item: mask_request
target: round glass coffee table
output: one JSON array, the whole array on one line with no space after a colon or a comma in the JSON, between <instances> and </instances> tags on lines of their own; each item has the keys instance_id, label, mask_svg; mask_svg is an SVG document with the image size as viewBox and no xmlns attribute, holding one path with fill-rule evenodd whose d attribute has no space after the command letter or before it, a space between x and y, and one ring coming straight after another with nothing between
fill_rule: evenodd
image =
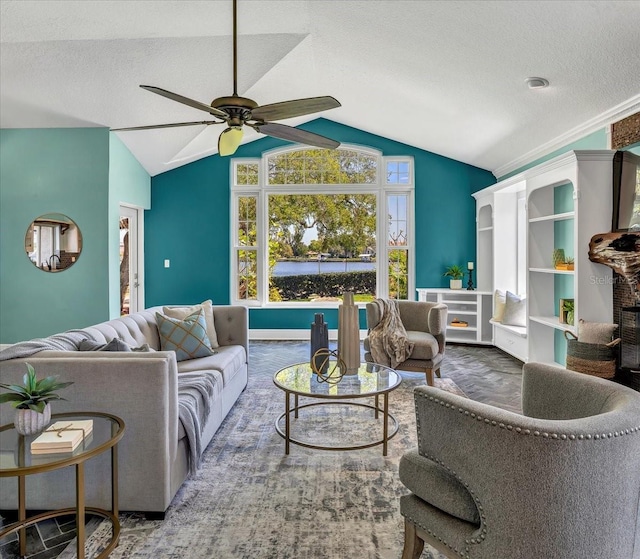
<instances>
[{"instance_id":1,"label":"round glass coffee table","mask_svg":"<svg viewBox=\"0 0 640 559\"><path fill-rule=\"evenodd\" d=\"M361 363L356 373L344 375L340 381L334 384L322 382L312 370L309 362L295 364L284 368L274 375L274 384L285 392L285 411L275 420L275 429L285 440L285 454L289 454L291 444L314 449L327 450L358 450L383 445L383 457L387 455L388 441L398 432L398 422L389 411L389 394L401 384L401 376L391 368L371 363ZM375 421L382 412L382 438L367 443L345 446L329 446L293 438L291 434L291 418L299 418L299 410L328 405L354 406L372 409ZM303 404L298 403L300 396L319 400ZM355 402L350 400L373 398L375 403ZM284 418L284 430L280 426ZM293 407L290 403L293 395Z\"/></svg>"},{"instance_id":2,"label":"round glass coffee table","mask_svg":"<svg viewBox=\"0 0 640 559\"><path fill-rule=\"evenodd\" d=\"M42 520L59 516L76 515L77 543L77 559L85 559L85 513L95 514L109 520L112 525L112 538L96 559L102 559L108 556L118 542L120 531L118 516L118 469L117 444L123 436L125 426L123 420L113 415L99 412L79 412L52 414L51 423L68 420L70 425L75 420L93 420L93 430L73 452L54 454L33 454L30 449L30 444L38 435L27 436L19 435L12 424L0 426L0 450L2 458L0 465L0 477L18 477L18 520L0 531L0 538L16 531L19 535L19 556L26 556L26 533L25 528ZM62 468L75 465L76 485L76 506L42 513L26 518L26 477ZM109 450L111 451L111 510L85 506L85 482L84 467L86 461Z\"/></svg>"}]
</instances>

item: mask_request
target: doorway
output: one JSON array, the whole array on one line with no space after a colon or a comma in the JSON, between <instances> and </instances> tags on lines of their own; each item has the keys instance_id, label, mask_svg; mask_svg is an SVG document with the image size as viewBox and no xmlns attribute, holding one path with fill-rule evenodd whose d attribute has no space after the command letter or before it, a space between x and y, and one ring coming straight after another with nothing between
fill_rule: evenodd
<instances>
[{"instance_id":1,"label":"doorway","mask_svg":"<svg viewBox=\"0 0 640 559\"><path fill-rule=\"evenodd\" d=\"M140 210L132 207L121 205L120 210L119 230L120 248L120 315L126 315L139 311L143 305L142 286L142 277L140 267L140 247L141 235L139 227L140 221L139 216Z\"/></svg>"}]
</instances>

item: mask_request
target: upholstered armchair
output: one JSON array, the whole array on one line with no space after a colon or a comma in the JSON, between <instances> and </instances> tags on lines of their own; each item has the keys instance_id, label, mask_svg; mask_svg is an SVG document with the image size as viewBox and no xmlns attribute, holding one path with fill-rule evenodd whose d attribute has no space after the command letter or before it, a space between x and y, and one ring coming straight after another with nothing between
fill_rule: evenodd
<instances>
[{"instance_id":1,"label":"upholstered armchair","mask_svg":"<svg viewBox=\"0 0 640 559\"><path fill-rule=\"evenodd\" d=\"M399 300L397 302L400 319L407 333L409 342L414 343L414 348L409 358L399 364L395 368L401 370L425 373L428 386L434 386L434 373L440 378L440 368L445 352L445 343L447 320L447 306L441 303L407 301ZM367 303L366 308L367 328L369 333L381 321L380 307L374 303ZM365 361L375 362L371 352L369 336L364 339Z\"/></svg>"},{"instance_id":2,"label":"upholstered armchair","mask_svg":"<svg viewBox=\"0 0 640 559\"><path fill-rule=\"evenodd\" d=\"M417 419L418 449L404 454L400 463L400 480L412 492L400 498L400 510L405 520L405 543L403 559L418 559L425 541L451 558L483 559L640 559L640 393L611 381L543 364L529 363L523 368L522 397L523 415L512 413L434 388L420 385L414 392Z\"/></svg>"}]
</instances>

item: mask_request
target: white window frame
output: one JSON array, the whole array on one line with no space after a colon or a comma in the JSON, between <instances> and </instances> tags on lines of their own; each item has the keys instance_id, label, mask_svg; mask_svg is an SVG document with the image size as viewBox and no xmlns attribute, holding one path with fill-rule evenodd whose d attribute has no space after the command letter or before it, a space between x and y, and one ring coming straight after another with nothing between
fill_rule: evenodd
<instances>
[{"instance_id":1,"label":"white window frame","mask_svg":"<svg viewBox=\"0 0 640 559\"><path fill-rule=\"evenodd\" d=\"M413 301L415 292L415 175L414 162L412 156L383 156L380 151L360 145L342 144L340 149L359 152L374 156L377 160L377 180L370 184L348 184L268 185L268 158L286 153L311 149L306 146L289 146L264 152L260 158L233 158L230 162L231 199L230 204L230 246L231 259L230 274L230 304L240 304L251 307L288 308L317 308L322 307L335 308L337 303L268 302L269 285L268 270L268 195L289 194L333 194L356 193L376 195L377 219L376 242L376 291L379 298L387 298L389 293L388 263L390 252L388 218L389 213L388 196L407 195L407 246L402 248L408 252L408 299ZM239 197L255 196L257 200L257 283L258 289L257 300L237 299L238 277L238 251L247 249L238 243L238 217ZM406 162L409 166L409 183L388 183L386 167L389 162ZM244 164L258 164L258 185L237 185L237 167Z\"/></svg>"}]
</instances>

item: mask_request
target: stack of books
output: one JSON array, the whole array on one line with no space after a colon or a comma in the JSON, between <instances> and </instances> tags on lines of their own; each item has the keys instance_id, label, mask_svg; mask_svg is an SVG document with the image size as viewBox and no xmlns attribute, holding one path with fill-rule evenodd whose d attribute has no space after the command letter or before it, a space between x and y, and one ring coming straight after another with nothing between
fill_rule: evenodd
<instances>
[{"instance_id":1,"label":"stack of books","mask_svg":"<svg viewBox=\"0 0 640 559\"><path fill-rule=\"evenodd\" d=\"M92 432L93 424L93 420L70 420L68 421L58 421L49 427L31 443L31 453L35 455L38 454L71 453L84 441L87 442Z\"/></svg>"}]
</instances>

